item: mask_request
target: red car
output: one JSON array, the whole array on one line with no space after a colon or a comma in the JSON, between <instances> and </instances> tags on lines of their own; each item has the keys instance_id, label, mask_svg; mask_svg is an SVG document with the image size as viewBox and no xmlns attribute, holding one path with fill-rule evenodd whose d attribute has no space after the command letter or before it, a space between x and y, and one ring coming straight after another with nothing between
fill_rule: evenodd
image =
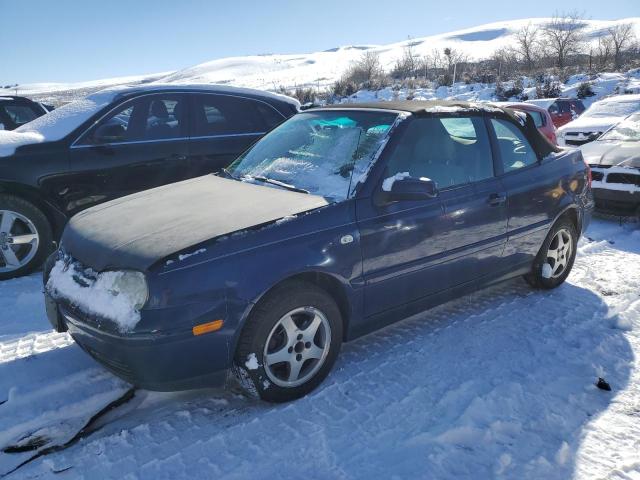
<instances>
[{"instance_id":1,"label":"red car","mask_svg":"<svg viewBox=\"0 0 640 480\"><path fill-rule=\"evenodd\" d=\"M533 117L535 124L539 131L549 139L553 145L557 145L556 128L549 112L544 108L530 103L516 102L498 102L501 106L528 113Z\"/></svg>"},{"instance_id":2,"label":"red car","mask_svg":"<svg viewBox=\"0 0 640 480\"><path fill-rule=\"evenodd\" d=\"M528 100L527 103L541 107L548 111L556 128L559 128L573 120L582 114L586 110L581 100L577 99L563 98L547 98L543 99Z\"/></svg>"}]
</instances>

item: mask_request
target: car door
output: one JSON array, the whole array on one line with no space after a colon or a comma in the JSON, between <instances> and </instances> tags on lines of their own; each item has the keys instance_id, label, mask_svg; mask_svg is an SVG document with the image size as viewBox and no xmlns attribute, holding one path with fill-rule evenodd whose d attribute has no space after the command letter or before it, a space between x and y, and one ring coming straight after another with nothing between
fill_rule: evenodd
<instances>
[{"instance_id":1,"label":"car door","mask_svg":"<svg viewBox=\"0 0 640 480\"><path fill-rule=\"evenodd\" d=\"M562 173L562 165L557 162L542 162L520 126L506 119L491 119L488 123L490 127L490 134L495 144L499 161L500 179L507 193L508 229L508 241L504 251L505 262L512 266L530 263L540 247L552 218L552 212L558 211L557 203L562 199Z\"/></svg>"},{"instance_id":2,"label":"car door","mask_svg":"<svg viewBox=\"0 0 640 480\"><path fill-rule=\"evenodd\" d=\"M67 211L73 213L89 206L143 190L178 181L187 178L188 146L187 129L188 107L184 94L148 94L128 100L116 107L78 139L71 147L69 172L64 179L58 179L56 183L61 184L60 193L64 198Z\"/></svg>"},{"instance_id":3,"label":"car door","mask_svg":"<svg viewBox=\"0 0 640 480\"><path fill-rule=\"evenodd\" d=\"M211 94L204 93L190 95L192 104L190 143L190 176L197 176L218 171L227 166L247 148L260 138L270 129L285 119L275 108L268 104L259 100L224 94Z\"/></svg>"},{"instance_id":4,"label":"car door","mask_svg":"<svg viewBox=\"0 0 640 480\"><path fill-rule=\"evenodd\" d=\"M505 195L498 180L494 177L493 160L486 127L481 116L464 118L416 118L408 125L389 156L384 177L391 178L398 174L435 180L440 193L432 199L386 202L382 191L370 198L358 200L357 211L363 260L363 271L365 283L365 315L374 315L381 312L475 280L492 268L500 261L506 237L506 222Z\"/></svg>"}]
</instances>

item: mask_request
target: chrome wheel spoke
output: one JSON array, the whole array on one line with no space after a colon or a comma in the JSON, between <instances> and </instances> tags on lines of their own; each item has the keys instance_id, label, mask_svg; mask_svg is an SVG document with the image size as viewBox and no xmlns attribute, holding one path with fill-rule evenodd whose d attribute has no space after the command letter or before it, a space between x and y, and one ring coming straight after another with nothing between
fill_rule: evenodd
<instances>
[{"instance_id":1,"label":"chrome wheel spoke","mask_svg":"<svg viewBox=\"0 0 640 480\"><path fill-rule=\"evenodd\" d=\"M10 237L11 241L12 244L16 245L29 244L36 240L38 238L37 234L25 234L21 235L18 235Z\"/></svg>"},{"instance_id":2,"label":"chrome wheel spoke","mask_svg":"<svg viewBox=\"0 0 640 480\"><path fill-rule=\"evenodd\" d=\"M16 268L14 267L19 267L21 263L18 259L14 251L8 246L6 248L0 249L0 253L5 261L6 266Z\"/></svg>"},{"instance_id":3,"label":"chrome wheel spoke","mask_svg":"<svg viewBox=\"0 0 640 480\"><path fill-rule=\"evenodd\" d=\"M314 344L312 344L312 345L305 353L305 358L310 359L318 359L322 358L324 351L325 350L319 347Z\"/></svg>"},{"instance_id":4,"label":"chrome wheel spoke","mask_svg":"<svg viewBox=\"0 0 640 480\"><path fill-rule=\"evenodd\" d=\"M285 362L289 362L292 360L292 356L288 350L288 345L286 345L276 352L272 353L266 355L266 364L270 366L279 363Z\"/></svg>"},{"instance_id":5,"label":"chrome wheel spoke","mask_svg":"<svg viewBox=\"0 0 640 480\"><path fill-rule=\"evenodd\" d=\"M16 219L16 215L12 212L4 211L2 215L2 219L0 221L0 232L9 235L12 229Z\"/></svg>"},{"instance_id":6,"label":"chrome wheel spoke","mask_svg":"<svg viewBox=\"0 0 640 480\"><path fill-rule=\"evenodd\" d=\"M287 315L280 320L280 324L286 332L288 341L289 343L295 340L297 334L299 330L293 319L291 315Z\"/></svg>"},{"instance_id":7,"label":"chrome wheel spoke","mask_svg":"<svg viewBox=\"0 0 640 480\"><path fill-rule=\"evenodd\" d=\"M308 326L304 331L304 335L307 340L312 341L316 334L318 329L322 322L321 317L316 314Z\"/></svg>"},{"instance_id":8,"label":"chrome wheel spoke","mask_svg":"<svg viewBox=\"0 0 640 480\"><path fill-rule=\"evenodd\" d=\"M298 380L300 376L300 372L302 368L303 364L303 361L292 361L294 362L290 362L290 368L288 377L288 381L290 382L294 382Z\"/></svg>"}]
</instances>

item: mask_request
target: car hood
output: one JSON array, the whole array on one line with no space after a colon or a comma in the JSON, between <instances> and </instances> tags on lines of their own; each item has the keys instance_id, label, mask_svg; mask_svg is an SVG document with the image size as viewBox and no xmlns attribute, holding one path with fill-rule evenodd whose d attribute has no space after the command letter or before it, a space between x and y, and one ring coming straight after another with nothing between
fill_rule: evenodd
<instances>
[{"instance_id":1,"label":"car hood","mask_svg":"<svg viewBox=\"0 0 640 480\"><path fill-rule=\"evenodd\" d=\"M616 166L636 168L640 168L640 142L621 142L595 141L580 147L586 162L591 165L605 166L607 167Z\"/></svg>"},{"instance_id":2,"label":"car hood","mask_svg":"<svg viewBox=\"0 0 640 480\"><path fill-rule=\"evenodd\" d=\"M623 119L619 117L587 117L581 116L558 129L559 133L564 133L568 131L575 132L587 131L590 132L603 132Z\"/></svg>"},{"instance_id":3,"label":"car hood","mask_svg":"<svg viewBox=\"0 0 640 480\"><path fill-rule=\"evenodd\" d=\"M327 205L327 201L322 197L242 182L209 175L142 192L93 207L73 217L64 231L61 243L66 252L86 266L99 271L107 269L127 269L144 270L163 258L215 238Z\"/></svg>"}]
</instances>

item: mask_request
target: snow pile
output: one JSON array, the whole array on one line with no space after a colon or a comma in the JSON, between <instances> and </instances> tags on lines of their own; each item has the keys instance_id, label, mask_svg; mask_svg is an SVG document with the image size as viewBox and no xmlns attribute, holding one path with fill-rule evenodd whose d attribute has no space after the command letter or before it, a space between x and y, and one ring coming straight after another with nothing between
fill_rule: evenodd
<instances>
[{"instance_id":1,"label":"snow pile","mask_svg":"<svg viewBox=\"0 0 640 480\"><path fill-rule=\"evenodd\" d=\"M64 260L58 260L51 271L46 287L47 291L55 298L61 298L69 301L87 313L99 316L114 321L121 332L131 331L140 320L140 314L136 307L135 302L127 293L127 285L123 285L125 272L117 271L107 271L96 274L91 272L94 277L85 282L87 286L83 286L76 280L86 278L83 272L78 270L77 266L73 263L66 266Z\"/></svg>"},{"instance_id":2,"label":"snow pile","mask_svg":"<svg viewBox=\"0 0 640 480\"><path fill-rule=\"evenodd\" d=\"M39 143L45 140L43 135L37 132L21 132L0 130L0 157L3 157L13 155L18 147L25 145Z\"/></svg>"}]
</instances>

